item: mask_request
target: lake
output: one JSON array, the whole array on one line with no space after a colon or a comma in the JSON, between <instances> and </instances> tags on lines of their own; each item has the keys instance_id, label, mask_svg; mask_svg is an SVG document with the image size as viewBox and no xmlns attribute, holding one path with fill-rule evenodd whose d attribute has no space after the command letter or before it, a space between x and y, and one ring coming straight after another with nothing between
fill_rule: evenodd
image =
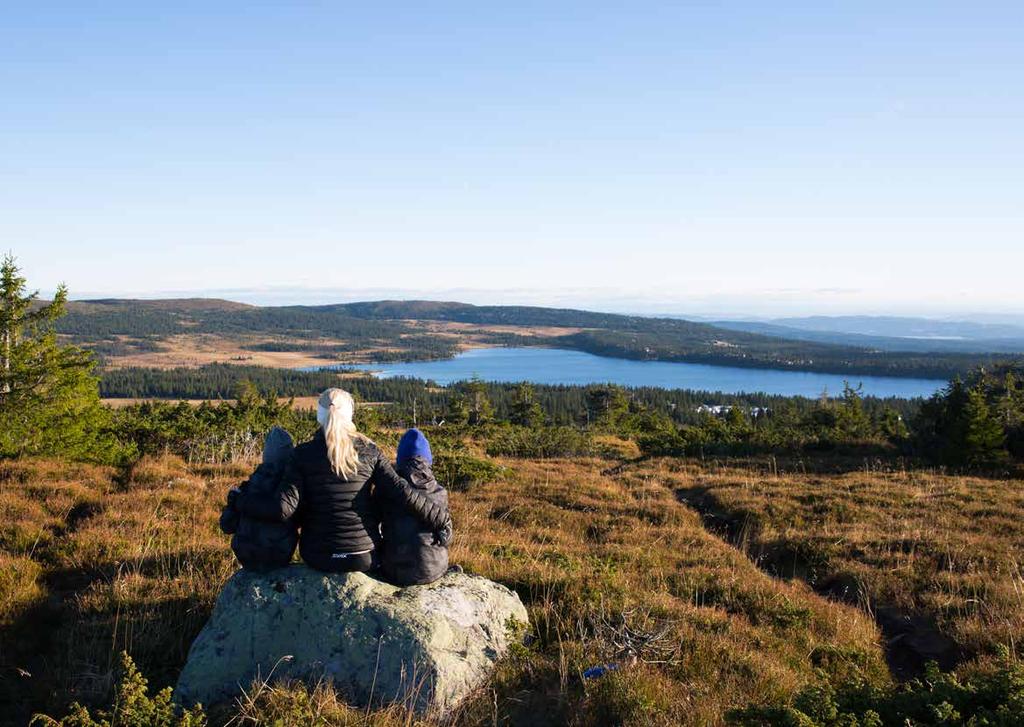
<instances>
[{"instance_id":1,"label":"lake","mask_svg":"<svg viewBox=\"0 0 1024 727\"><path fill-rule=\"evenodd\" d=\"M506 382L530 381L537 384L576 385L611 383L627 386L645 386L675 389L691 389L728 393L755 392L816 398L826 389L831 394L842 393L844 379L849 379L852 385L862 384L864 394L882 397L928 397L948 382L942 380L846 375L734 367L687 363L631 360L603 357L572 350L540 348L480 348L464 352L451 359L434 361L337 366L370 371L381 377L409 377L430 380L445 385L477 376L485 381Z\"/></svg>"}]
</instances>

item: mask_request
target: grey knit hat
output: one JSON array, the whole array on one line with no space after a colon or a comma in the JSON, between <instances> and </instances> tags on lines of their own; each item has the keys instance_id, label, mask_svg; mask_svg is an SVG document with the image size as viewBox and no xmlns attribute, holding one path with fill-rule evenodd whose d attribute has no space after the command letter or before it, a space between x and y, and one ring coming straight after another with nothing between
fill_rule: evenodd
<instances>
[{"instance_id":1,"label":"grey knit hat","mask_svg":"<svg viewBox=\"0 0 1024 727\"><path fill-rule=\"evenodd\" d=\"M291 454L294 448L294 441L290 434L284 429L278 426L274 426L268 433L265 439L263 454L263 462L267 464L276 464L283 463Z\"/></svg>"}]
</instances>

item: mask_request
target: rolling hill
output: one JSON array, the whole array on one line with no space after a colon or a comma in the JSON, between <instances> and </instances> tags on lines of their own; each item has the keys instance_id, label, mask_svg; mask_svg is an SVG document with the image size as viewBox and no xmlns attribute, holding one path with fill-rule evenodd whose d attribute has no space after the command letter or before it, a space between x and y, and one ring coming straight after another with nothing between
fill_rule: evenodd
<instances>
[{"instance_id":1,"label":"rolling hill","mask_svg":"<svg viewBox=\"0 0 1024 727\"><path fill-rule=\"evenodd\" d=\"M568 348L610 357L861 375L946 378L995 361L997 355L935 349L895 349L858 340L856 345L835 340L816 340L804 331L775 328L753 331L680 319L622 315L579 310L523 306L477 306L455 302L413 301L382 301L316 306L259 307L212 299L179 300L101 300L74 302L57 330L71 340L98 352L108 365L153 365L153 357L161 357L159 365L195 365L220 360L295 366L299 359L270 356L278 353L306 354L301 365L314 365L316 361L347 362L448 357L469 345L533 345ZM208 356L190 355L206 347Z\"/></svg>"},{"instance_id":2,"label":"rolling hill","mask_svg":"<svg viewBox=\"0 0 1024 727\"><path fill-rule=\"evenodd\" d=\"M802 325L754 321L715 321L714 325L723 328L783 338L838 345L868 348L886 351L958 353L1000 353L1013 354L1024 353L1024 330L1008 326L990 327L1004 333L1018 332L1016 336L987 337L970 337L965 329L937 327L894 329L894 333L902 330L909 333L899 335L884 335L854 332L854 324L848 329L828 318L815 319L800 319ZM914 336L908 332L913 330L921 331ZM983 331L974 328L977 334Z\"/></svg>"}]
</instances>

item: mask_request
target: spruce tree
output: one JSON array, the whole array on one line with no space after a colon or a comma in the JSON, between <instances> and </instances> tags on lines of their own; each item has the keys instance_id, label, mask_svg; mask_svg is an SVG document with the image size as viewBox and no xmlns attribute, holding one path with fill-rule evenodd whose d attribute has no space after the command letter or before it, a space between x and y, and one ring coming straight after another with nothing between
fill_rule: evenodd
<instances>
[{"instance_id":1,"label":"spruce tree","mask_svg":"<svg viewBox=\"0 0 1024 727\"><path fill-rule=\"evenodd\" d=\"M730 441L737 442L744 442L748 440L753 432L753 427L746 408L744 405L738 403L731 406L725 415L724 420L728 430L728 434Z\"/></svg>"},{"instance_id":2,"label":"spruce tree","mask_svg":"<svg viewBox=\"0 0 1024 727\"><path fill-rule=\"evenodd\" d=\"M588 425L608 431L618 431L623 421L629 414L629 399L622 387L614 385L594 385L586 387L585 397Z\"/></svg>"},{"instance_id":3,"label":"spruce tree","mask_svg":"<svg viewBox=\"0 0 1024 727\"><path fill-rule=\"evenodd\" d=\"M468 423L473 426L478 426L492 422L494 415L494 407L488 395L486 384L479 377L474 377L469 383L466 388L468 408Z\"/></svg>"},{"instance_id":4,"label":"spruce tree","mask_svg":"<svg viewBox=\"0 0 1024 727\"><path fill-rule=\"evenodd\" d=\"M856 388L850 386L849 382L844 382L844 389L836 413L836 441L856 441L868 439L872 434L871 420L865 411L860 386Z\"/></svg>"},{"instance_id":5,"label":"spruce tree","mask_svg":"<svg viewBox=\"0 0 1024 727\"><path fill-rule=\"evenodd\" d=\"M109 413L100 403L97 377L93 375L94 363L91 354L77 347L59 345L53 324L65 313L67 290L62 285L50 303L40 304L37 292L27 292L27 280L22 276L13 256L7 255L0 266L0 456L44 455L82 459L104 460L114 455L114 441L109 432Z\"/></svg>"},{"instance_id":6,"label":"spruce tree","mask_svg":"<svg viewBox=\"0 0 1024 727\"><path fill-rule=\"evenodd\" d=\"M469 419L469 404L464 394L453 390L444 413L443 418L444 422L453 425L465 425Z\"/></svg>"},{"instance_id":7,"label":"spruce tree","mask_svg":"<svg viewBox=\"0 0 1024 727\"><path fill-rule=\"evenodd\" d=\"M966 404L964 408L964 456L968 464L975 465L991 464L1001 459L1004 452L1005 435L1001 424L992 414L982 389L976 386L968 392Z\"/></svg>"},{"instance_id":8,"label":"spruce tree","mask_svg":"<svg viewBox=\"0 0 1024 727\"><path fill-rule=\"evenodd\" d=\"M999 396L996 407L996 415L1001 423L1006 434L1005 446L1012 456L1019 459L1024 458L1024 389L1021 385L1022 375L1020 371L1010 369L1005 372L1002 381L1002 391Z\"/></svg>"},{"instance_id":9,"label":"spruce tree","mask_svg":"<svg viewBox=\"0 0 1024 727\"><path fill-rule=\"evenodd\" d=\"M534 387L527 383L522 383L514 390L512 398L509 418L512 424L533 428L543 426L545 417L543 409L536 400L536 393Z\"/></svg>"}]
</instances>

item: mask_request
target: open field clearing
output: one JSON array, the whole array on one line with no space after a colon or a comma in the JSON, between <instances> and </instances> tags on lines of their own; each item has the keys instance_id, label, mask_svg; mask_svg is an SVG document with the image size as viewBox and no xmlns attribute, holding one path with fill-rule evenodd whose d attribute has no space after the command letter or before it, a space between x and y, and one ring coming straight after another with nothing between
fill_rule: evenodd
<instances>
[{"instance_id":1,"label":"open field clearing","mask_svg":"<svg viewBox=\"0 0 1024 727\"><path fill-rule=\"evenodd\" d=\"M451 347L452 352L484 347L513 338L522 345L533 341L550 344L553 338L580 333L583 329L574 327L490 325L441 321L402 320L402 332L384 338L367 340L361 337L354 340L327 336L299 337L268 333L245 334L185 332L145 339L122 335L113 336L99 343L84 341L82 345L100 352L105 367L112 369L139 367L166 369L181 367L195 367L219 363L280 368L300 368L346 363L362 363L406 357L417 358L423 357L416 347L422 336L429 335L435 340Z\"/></svg>"},{"instance_id":2,"label":"open field clearing","mask_svg":"<svg viewBox=\"0 0 1024 727\"><path fill-rule=\"evenodd\" d=\"M104 354L104 363L108 368L148 367L165 369L179 367L196 367L214 363L254 365L276 368L294 368L333 364L340 362L337 356L309 351L279 351L257 350L261 346L277 344L285 347L302 343L298 341L267 337L254 337L239 339L217 335L201 334L180 334L166 338L157 343L154 350L108 353ZM379 351L390 350L383 347L379 349L369 349L352 353L352 360L367 360ZM325 350L332 346L344 345L343 341L325 340L320 343ZM395 352L402 349L389 349Z\"/></svg>"},{"instance_id":3,"label":"open field clearing","mask_svg":"<svg viewBox=\"0 0 1024 727\"><path fill-rule=\"evenodd\" d=\"M452 559L469 571L506 583L520 594L530 611L534 641L505 664L489 688L465 706L460 719L466 723L536 724L719 724L728 708L789 694L812 679L817 668L839 679L855 674L881 684L888 680L878 633L870 617L855 607L828 601L800 582L784 582L766 575L740 552L705 530L698 514L679 502L660 472L626 468L617 474L612 460L496 460L503 474L452 496L457 532ZM247 474L247 466L190 467L172 457L144 460L131 471L37 460L0 463L0 697L3 719L20 725L33 709L57 710L71 699L90 701L106 697L120 650L127 649L156 686L172 683L221 586L235 568L226 537L218 533L216 520L225 491ZM580 678L584 668L609 662L630 663L638 663L592 683ZM662 637L637 647L634 658L622 652L622 627Z\"/></svg>"},{"instance_id":4,"label":"open field clearing","mask_svg":"<svg viewBox=\"0 0 1024 727\"><path fill-rule=\"evenodd\" d=\"M662 483L703 514L706 524L745 552L768 573L810 584L817 592L839 601L857 604L876 616L890 643L890 661L897 672L906 677L930 658L949 668L975 657L991 657L1001 645L1015 653L1024 631L1024 481L947 475L934 472L893 469L851 471L837 474L781 473L771 468L699 465L666 459L643 463L628 469Z\"/></svg>"},{"instance_id":5,"label":"open field clearing","mask_svg":"<svg viewBox=\"0 0 1024 727\"><path fill-rule=\"evenodd\" d=\"M237 399L227 399L216 401L212 401L208 399L167 399L151 397L152 398L113 398L103 399L103 403L115 409L119 408L128 407L147 402L160 402L170 404L187 403L193 406L199 406L205 403L230 405L237 403ZM298 410L315 410L319 396L306 396L304 397L278 397L277 401L282 404L292 402L292 406ZM362 406L375 406L380 405L373 402L364 402Z\"/></svg>"}]
</instances>

